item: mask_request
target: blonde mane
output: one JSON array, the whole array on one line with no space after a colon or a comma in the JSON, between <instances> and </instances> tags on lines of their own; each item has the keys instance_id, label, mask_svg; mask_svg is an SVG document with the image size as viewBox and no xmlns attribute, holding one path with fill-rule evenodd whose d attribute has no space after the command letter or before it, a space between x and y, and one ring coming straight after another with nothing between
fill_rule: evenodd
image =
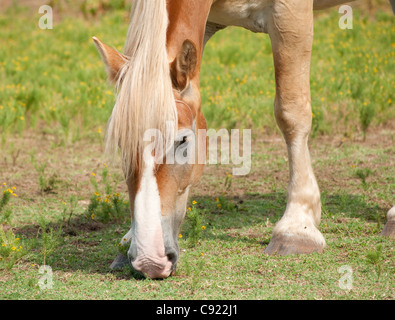
<instances>
[{"instance_id":1,"label":"blonde mane","mask_svg":"<svg viewBox=\"0 0 395 320\"><path fill-rule=\"evenodd\" d=\"M166 131L166 121L173 121L176 129L178 123L176 107L173 94L166 44L166 35L168 20L166 5L166 0L135 0L132 5L131 18L124 53L130 59L122 68L117 85L117 100L107 127L106 140L106 151L111 154L116 153L119 146L121 155L121 159L125 177L128 178L141 170L143 159L143 150L147 143L143 141L144 132L148 129L157 129L164 135Z\"/></svg>"}]
</instances>

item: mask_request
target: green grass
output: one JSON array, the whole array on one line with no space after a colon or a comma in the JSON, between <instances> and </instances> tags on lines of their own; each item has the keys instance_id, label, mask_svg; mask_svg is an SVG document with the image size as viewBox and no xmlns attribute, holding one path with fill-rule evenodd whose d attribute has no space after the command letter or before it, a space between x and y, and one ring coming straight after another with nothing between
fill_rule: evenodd
<instances>
[{"instance_id":1,"label":"green grass","mask_svg":"<svg viewBox=\"0 0 395 320\"><path fill-rule=\"evenodd\" d=\"M210 128L253 128L252 170L247 177L231 177L229 166L207 166L203 178L192 191L190 202L192 214L181 231L181 253L176 276L160 281L135 279L129 267L112 273L108 267L117 254L119 241L129 228L127 194L118 162L108 163L103 156L103 133L114 103L113 89L107 84L104 68L91 39L94 35L121 51L127 28L127 13L116 10L95 19L68 17L56 22L54 29L44 31L37 28L37 16L31 17L25 9L14 9L6 14L0 14L0 149L0 185L19 196L0 195L0 220L8 233L1 240L14 245L4 246L0 263L0 299L394 299L394 241L378 236L385 222L385 213L394 203L395 149L393 123L395 118L394 97L394 27L392 14L380 12L370 19L355 11L354 30L342 31L337 26L339 16L335 11L317 16L311 75L313 131L310 143L313 165L322 194L323 213L320 228L328 245L322 254L283 257L263 255L274 226L285 210L288 167L285 145L278 133L273 115L274 75L270 43L267 35L254 34L241 29L230 28L215 35L206 48L202 70L202 106ZM39 269L45 263L53 268L54 289L41 290L38 284L40 278ZM353 271L353 290L344 290L339 287L341 266L350 266ZM23 254L16 254L15 243L23 247Z\"/></svg>"},{"instance_id":2,"label":"green grass","mask_svg":"<svg viewBox=\"0 0 395 320\"><path fill-rule=\"evenodd\" d=\"M2 34L0 41L0 121L3 144L8 134L32 128L40 132L59 135L60 143L72 142L87 136L101 136L114 103L113 89L106 83L104 68L90 37L94 35L110 45L122 50L127 28L124 11L115 11L89 22L83 19L67 18L56 23L53 30L39 30L36 20L22 12L0 15ZM335 12L320 17L316 22L311 74L311 83L313 114L313 135L339 133L348 136L363 134L373 127L389 123L395 118L394 97L394 40L395 28L390 13L377 13L375 20L362 16L356 9L354 16L354 30L341 30L337 25L339 15ZM250 127L270 133L277 131L272 109L275 92L273 64L269 36L262 34L255 34L239 28L229 28L214 36L206 48L203 59L201 86L202 103L209 127L219 128Z\"/></svg>"},{"instance_id":3,"label":"green grass","mask_svg":"<svg viewBox=\"0 0 395 320\"><path fill-rule=\"evenodd\" d=\"M110 272L108 267L118 252L118 243L129 228L127 209L122 217L104 222L86 217L90 197L95 191L90 180L92 171L100 172L99 168L92 170L91 164L85 162L90 152L86 150L67 161L81 163L80 172L71 177L73 188L61 182L52 193L42 194L38 181L29 188L22 186L24 179L11 178L16 182L18 197L12 197L8 206L12 205L11 225L15 233L29 250L10 270L1 270L1 299L245 299L393 299L394 271L394 257L393 240L378 236L385 222L385 212L394 202L394 147L383 141L381 145L345 142L342 147L328 153L329 144L318 139L313 145L316 173L322 191L323 213L320 228L327 242L327 247L322 254L284 257L263 255L264 249L270 241L272 230L285 208L286 195L285 190L288 177L286 161L275 161L285 150L283 143L257 144L253 158L253 170L248 177L233 177L231 187L227 183L227 168L208 166L204 178L192 191L190 205L194 211L204 213L202 220L193 216L183 227L180 241L181 253L176 276L162 281L142 280L134 279L132 271L127 267L121 271ZM37 284L41 276L37 271L43 263L43 240L40 222L44 217L55 232L61 228L63 232L56 240L56 248L46 260L54 272L54 289L41 290ZM341 290L338 282L343 275L337 271L342 266L350 266L353 271L353 290ZM367 188L355 174L355 168L363 168L367 164L376 170L364 180ZM200 225L206 226L197 239L190 240L191 230L199 230ZM114 183L111 190L118 190L125 196L125 185ZM99 187L105 186L100 175L95 174ZM374 259L377 246L381 246L381 255ZM115 176L120 168L114 168L108 172ZM65 198L74 193L77 201ZM62 172L68 168L60 168L60 176L66 179ZM91 146L97 153L100 148ZM69 210L74 210L69 220ZM60 151L57 157L65 157ZM49 227L46 232L51 235Z\"/></svg>"}]
</instances>

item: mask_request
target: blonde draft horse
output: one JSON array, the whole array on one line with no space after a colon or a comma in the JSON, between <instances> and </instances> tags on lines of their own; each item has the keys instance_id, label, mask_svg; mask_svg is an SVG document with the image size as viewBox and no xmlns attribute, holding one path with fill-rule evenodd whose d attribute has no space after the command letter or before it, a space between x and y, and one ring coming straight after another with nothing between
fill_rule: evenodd
<instances>
[{"instance_id":1,"label":"blonde draft horse","mask_svg":"<svg viewBox=\"0 0 395 320\"><path fill-rule=\"evenodd\" d=\"M144 153L147 146L144 133L153 128L166 133L166 123L176 123L175 132L166 136L166 147L191 147L188 157L196 160L206 152L203 142L207 137L199 135L199 129L206 129L206 122L202 112L199 88L201 62L205 44L217 31L229 26L239 26L255 32L267 33L271 39L275 69L276 93L274 104L274 115L286 142L289 157L290 179L287 191L287 206L284 214L273 230L272 238L264 253L282 255L321 252L326 245L324 237L318 229L321 215L320 193L312 167L307 143L312 121L309 76L313 36L313 10L325 8L346 2L342 0L274 0L134 0L132 4L131 17L124 53L120 53L95 38L94 42L106 66L109 78L117 87L117 99L107 128L106 141L107 151L114 152L119 148L129 194L131 211L131 228L121 241L122 245L129 246L127 258L119 254L110 267L114 269L129 263L137 273L150 278L165 278L175 273L179 256L178 237L180 226L185 216L189 189L202 175L203 166L199 161L169 164L164 161L158 163L153 152ZM190 135L184 132L193 132L197 138L198 143L193 143ZM389 233L394 233L395 228L393 224Z\"/></svg>"}]
</instances>

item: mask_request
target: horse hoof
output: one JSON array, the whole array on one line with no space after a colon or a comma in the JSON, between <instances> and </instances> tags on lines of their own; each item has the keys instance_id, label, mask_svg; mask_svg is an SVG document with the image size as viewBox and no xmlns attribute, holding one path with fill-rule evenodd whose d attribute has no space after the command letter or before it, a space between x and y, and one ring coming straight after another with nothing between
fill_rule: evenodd
<instances>
[{"instance_id":1,"label":"horse hoof","mask_svg":"<svg viewBox=\"0 0 395 320\"><path fill-rule=\"evenodd\" d=\"M395 206L388 211L387 216L387 222L382 231L380 234L380 235L389 237L394 239L395 237Z\"/></svg>"},{"instance_id":2,"label":"horse hoof","mask_svg":"<svg viewBox=\"0 0 395 320\"><path fill-rule=\"evenodd\" d=\"M280 255L305 254L309 254L315 252L321 253L325 246L325 242L318 242L313 240L309 238L297 236L293 236L275 235L271 240L268 246L263 253L270 255Z\"/></svg>"},{"instance_id":3,"label":"horse hoof","mask_svg":"<svg viewBox=\"0 0 395 320\"><path fill-rule=\"evenodd\" d=\"M125 266L129 264L128 258L124 255L120 253L119 253L115 259L110 266L110 269L113 270L117 270L121 269Z\"/></svg>"},{"instance_id":4,"label":"horse hoof","mask_svg":"<svg viewBox=\"0 0 395 320\"><path fill-rule=\"evenodd\" d=\"M395 239L395 220L391 221L388 221L384 227L380 235L383 236L389 237Z\"/></svg>"}]
</instances>

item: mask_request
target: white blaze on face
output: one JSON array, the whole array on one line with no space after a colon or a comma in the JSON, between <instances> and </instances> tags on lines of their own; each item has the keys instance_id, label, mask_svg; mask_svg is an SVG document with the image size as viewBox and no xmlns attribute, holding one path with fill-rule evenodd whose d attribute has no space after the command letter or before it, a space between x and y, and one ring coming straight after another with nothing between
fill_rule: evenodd
<instances>
[{"instance_id":1,"label":"white blaze on face","mask_svg":"<svg viewBox=\"0 0 395 320\"><path fill-rule=\"evenodd\" d=\"M143 171L139 189L135 197L134 216L134 222L132 228L132 247L136 248L137 252L135 252L136 256L133 265L137 270L149 273L151 267L155 269L168 269L170 273L171 264L166 257L161 222L161 208L160 197L157 182L154 173L154 158L152 157L145 162L146 165Z\"/></svg>"}]
</instances>

